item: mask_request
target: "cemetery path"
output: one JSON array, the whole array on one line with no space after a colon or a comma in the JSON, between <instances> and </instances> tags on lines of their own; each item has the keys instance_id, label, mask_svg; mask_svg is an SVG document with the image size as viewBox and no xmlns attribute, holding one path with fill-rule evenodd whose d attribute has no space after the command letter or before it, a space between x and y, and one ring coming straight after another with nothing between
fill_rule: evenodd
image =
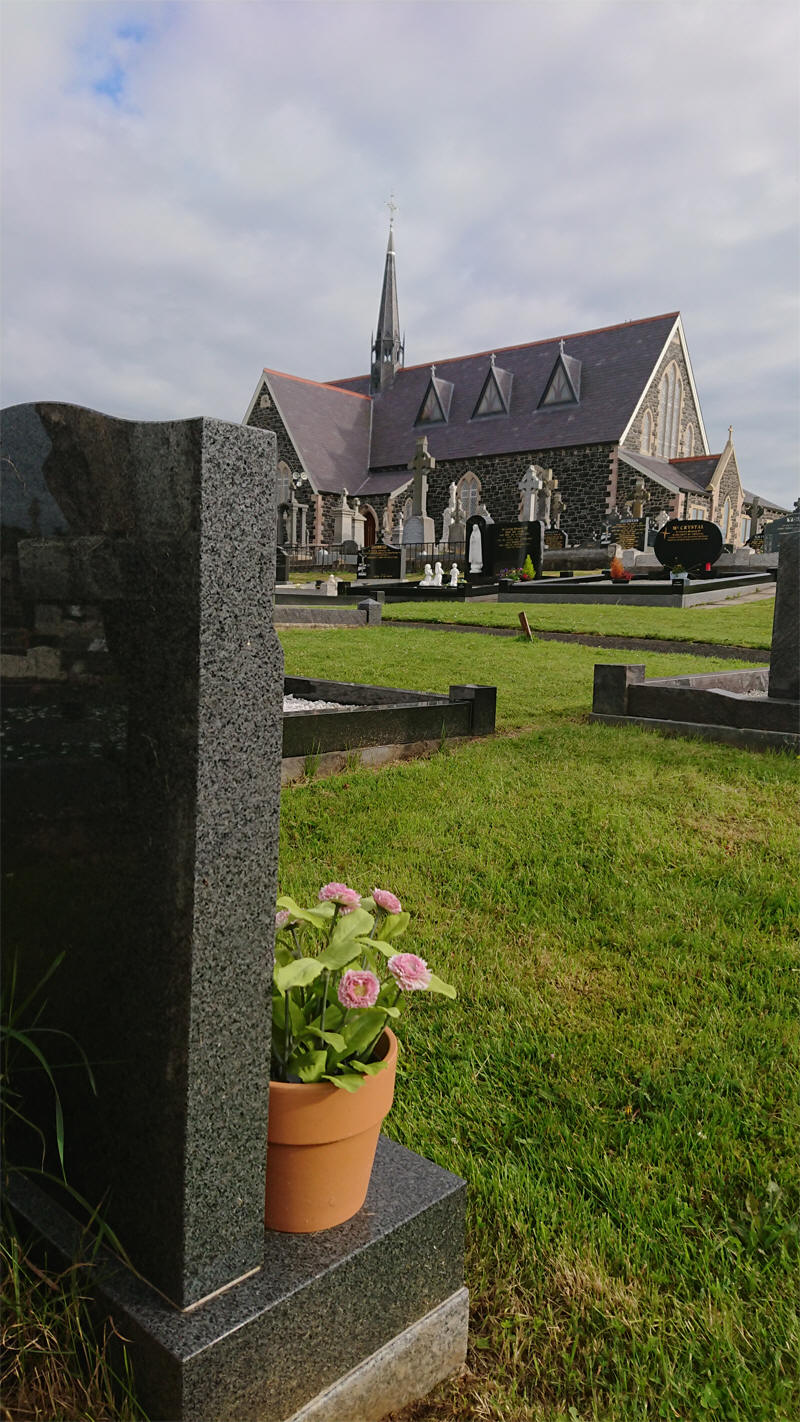
<instances>
[{"instance_id":1,"label":"cemetery path","mask_svg":"<svg viewBox=\"0 0 800 1422\"><path fill-rule=\"evenodd\" d=\"M545 630L533 628L533 636L538 639L580 644L600 648L661 652L748 661L758 664L768 664L770 650L763 648L702 642ZM388 618L384 624L460 633L478 633L495 636L516 638L520 636L520 628L500 628L469 624L403 620L393 624Z\"/></svg>"}]
</instances>

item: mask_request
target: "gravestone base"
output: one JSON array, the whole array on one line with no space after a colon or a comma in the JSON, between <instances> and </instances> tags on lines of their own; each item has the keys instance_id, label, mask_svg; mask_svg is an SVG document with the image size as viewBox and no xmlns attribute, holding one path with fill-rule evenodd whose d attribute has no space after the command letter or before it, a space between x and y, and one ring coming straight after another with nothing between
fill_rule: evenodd
<instances>
[{"instance_id":1,"label":"gravestone base","mask_svg":"<svg viewBox=\"0 0 800 1422\"><path fill-rule=\"evenodd\" d=\"M209 1299L181 1312L118 1261L105 1257L90 1276L92 1291L127 1343L139 1398L152 1422L322 1422L374 1422L422 1395L462 1366L466 1350L468 1299L463 1283L464 1181L382 1137L365 1206L352 1220L334 1229L306 1236L266 1232L263 1268ZM76 1221L27 1178L16 1176L9 1191L9 1201L19 1216L67 1261L88 1256Z\"/></svg>"}]
</instances>

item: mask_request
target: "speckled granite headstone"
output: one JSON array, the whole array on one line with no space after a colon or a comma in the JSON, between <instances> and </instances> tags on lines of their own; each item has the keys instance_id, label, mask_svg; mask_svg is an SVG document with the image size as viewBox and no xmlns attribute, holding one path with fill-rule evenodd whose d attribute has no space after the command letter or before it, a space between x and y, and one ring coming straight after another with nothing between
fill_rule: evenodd
<instances>
[{"instance_id":1,"label":"speckled granite headstone","mask_svg":"<svg viewBox=\"0 0 800 1422\"><path fill-rule=\"evenodd\" d=\"M800 701L800 531L784 534L780 540L776 596L770 658L769 697Z\"/></svg>"},{"instance_id":2,"label":"speckled granite headstone","mask_svg":"<svg viewBox=\"0 0 800 1422\"><path fill-rule=\"evenodd\" d=\"M58 1073L65 1113L67 1173L74 1186L103 1210L139 1272L171 1300L185 1307L258 1266L264 1253L263 1206L270 1024L268 1015L277 856L283 677L282 656L272 623L275 534L274 436L207 418L171 423L129 423L78 407L42 403L11 408L3 414L4 715L6 723L5 879L7 910L4 951L18 951L24 983L34 983L60 951L67 955L48 985L47 1022L75 1035L93 1065L99 1094L94 1099L80 1065ZM66 1039L51 1038L48 1057L77 1060ZM45 1092L36 1108L47 1131L52 1127L52 1098Z\"/></svg>"}]
</instances>

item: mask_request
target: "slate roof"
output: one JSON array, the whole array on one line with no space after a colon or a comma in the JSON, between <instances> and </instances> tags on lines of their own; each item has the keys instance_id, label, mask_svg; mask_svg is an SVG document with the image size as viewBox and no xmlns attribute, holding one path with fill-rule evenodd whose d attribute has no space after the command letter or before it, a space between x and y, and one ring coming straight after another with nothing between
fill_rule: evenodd
<instances>
[{"instance_id":1,"label":"slate roof","mask_svg":"<svg viewBox=\"0 0 800 1422\"><path fill-rule=\"evenodd\" d=\"M372 399L372 431L370 465L373 472L390 465L406 466L412 459L417 438L427 433L430 453L438 460L478 458L489 455L618 441L628 423L678 318L678 312L563 337L566 354L582 362L580 403L537 409L559 355L559 338L495 350L499 365L513 375L509 413L471 418L490 367L491 351L436 361L436 376L454 385L448 424L415 425L430 377L430 363L399 369L392 386ZM332 388L368 395L369 375L329 382Z\"/></svg>"},{"instance_id":2,"label":"slate roof","mask_svg":"<svg viewBox=\"0 0 800 1422\"><path fill-rule=\"evenodd\" d=\"M708 483L721 456L719 454L703 456L696 459L670 460L621 447L619 448L619 458L637 471L653 478L675 491L701 493L706 493ZM693 465L703 466L695 471Z\"/></svg>"},{"instance_id":3,"label":"slate roof","mask_svg":"<svg viewBox=\"0 0 800 1422\"><path fill-rule=\"evenodd\" d=\"M368 473L371 403L368 397L265 368L264 374L270 393L294 444L303 466L320 492L339 492L346 487L349 493L356 493Z\"/></svg>"}]
</instances>

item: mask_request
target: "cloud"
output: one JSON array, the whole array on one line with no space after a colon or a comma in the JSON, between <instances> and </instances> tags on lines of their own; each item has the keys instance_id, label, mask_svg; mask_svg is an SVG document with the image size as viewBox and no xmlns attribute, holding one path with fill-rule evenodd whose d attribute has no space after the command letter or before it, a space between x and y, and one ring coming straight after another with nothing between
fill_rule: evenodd
<instances>
[{"instance_id":1,"label":"cloud","mask_svg":"<svg viewBox=\"0 0 800 1422\"><path fill-rule=\"evenodd\" d=\"M4 8L4 225L5 399L66 398L124 415L159 418L204 412L241 420L262 364L322 379L364 370L378 305L389 191L396 191L399 300L410 364L681 308L710 440L718 449L732 421L743 478L788 503L796 497L797 99L798 21L791 4L564 3L349 3L65 3L7 2Z\"/></svg>"}]
</instances>

